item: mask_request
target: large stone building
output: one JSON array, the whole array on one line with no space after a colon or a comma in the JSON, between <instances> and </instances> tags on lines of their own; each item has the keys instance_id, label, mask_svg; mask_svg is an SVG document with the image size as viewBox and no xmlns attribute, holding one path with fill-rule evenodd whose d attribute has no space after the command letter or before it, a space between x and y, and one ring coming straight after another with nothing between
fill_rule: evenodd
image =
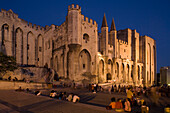
<instances>
[{"instance_id":1,"label":"large stone building","mask_svg":"<svg viewBox=\"0 0 170 113\"><path fill-rule=\"evenodd\" d=\"M72 5L68 7L68 11L65 22L59 26L54 25L42 27L36 25L19 18L11 9L7 11L2 9L0 13L0 51L4 52L5 54L15 56L18 64L23 65L34 65L40 67L47 66L55 71L56 75L62 78L65 78L79 82L83 80L89 80L92 82L102 83L105 82L113 82L119 84L126 84L141 85L143 84L147 86L154 84L155 77L156 73L156 44L155 40L147 36L140 36L136 30L126 29L117 31L115 25L114 20L112 20L111 27L109 30L105 14L104 16L101 28L101 33L98 33L98 26L96 22L88 18L81 14L81 7L78 5Z\"/></svg>"}]
</instances>

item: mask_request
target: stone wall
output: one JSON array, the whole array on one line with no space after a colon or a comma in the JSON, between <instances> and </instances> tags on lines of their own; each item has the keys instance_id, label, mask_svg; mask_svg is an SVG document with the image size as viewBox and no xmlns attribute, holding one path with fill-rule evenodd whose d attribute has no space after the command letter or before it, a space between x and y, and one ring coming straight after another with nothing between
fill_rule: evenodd
<instances>
[{"instance_id":1,"label":"stone wall","mask_svg":"<svg viewBox=\"0 0 170 113\"><path fill-rule=\"evenodd\" d=\"M20 87L23 89L29 88L30 89L41 89L48 88L48 85L47 84L37 83L32 83L18 82L4 81L0 81L0 88L1 90L8 89L8 90L11 89L18 89Z\"/></svg>"}]
</instances>

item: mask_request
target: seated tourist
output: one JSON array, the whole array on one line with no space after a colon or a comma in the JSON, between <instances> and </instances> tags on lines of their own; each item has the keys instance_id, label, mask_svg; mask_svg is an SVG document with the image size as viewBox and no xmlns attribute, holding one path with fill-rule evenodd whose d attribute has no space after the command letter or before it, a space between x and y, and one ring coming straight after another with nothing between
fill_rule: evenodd
<instances>
[{"instance_id":1,"label":"seated tourist","mask_svg":"<svg viewBox=\"0 0 170 113\"><path fill-rule=\"evenodd\" d=\"M143 102L143 105L141 107L141 113L149 113L149 108L150 107L146 106L146 102Z\"/></svg>"},{"instance_id":2,"label":"seated tourist","mask_svg":"<svg viewBox=\"0 0 170 113\"><path fill-rule=\"evenodd\" d=\"M113 107L111 108L114 109L115 109L116 104L114 96L112 99L111 97L111 102L109 106Z\"/></svg>"},{"instance_id":3,"label":"seated tourist","mask_svg":"<svg viewBox=\"0 0 170 113\"><path fill-rule=\"evenodd\" d=\"M62 100L66 100L67 94L66 96L66 92L64 92L62 98Z\"/></svg>"},{"instance_id":4,"label":"seated tourist","mask_svg":"<svg viewBox=\"0 0 170 113\"><path fill-rule=\"evenodd\" d=\"M32 91L28 88L26 88L27 93L28 92L30 92Z\"/></svg>"},{"instance_id":5,"label":"seated tourist","mask_svg":"<svg viewBox=\"0 0 170 113\"><path fill-rule=\"evenodd\" d=\"M62 99L63 95L62 91L61 93L60 91L59 97L60 101Z\"/></svg>"},{"instance_id":6,"label":"seated tourist","mask_svg":"<svg viewBox=\"0 0 170 113\"><path fill-rule=\"evenodd\" d=\"M24 91L24 88L23 90L20 86L19 88L14 91Z\"/></svg>"},{"instance_id":7,"label":"seated tourist","mask_svg":"<svg viewBox=\"0 0 170 113\"><path fill-rule=\"evenodd\" d=\"M72 101L72 98L73 94L71 94L65 99L68 101Z\"/></svg>"},{"instance_id":8,"label":"seated tourist","mask_svg":"<svg viewBox=\"0 0 170 113\"><path fill-rule=\"evenodd\" d=\"M74 104L75 102L79 102L80 100L80 96L79 98L76 94L75 96L74 94L73 99Z\"/></svg>"},{"instance_id":9,"label":"seated tourist","mask_svg":"<svg viewBox=\"0 0 170 113\"><path fill-rule=\"evenodd\" d=\"M164 107L164 112L166 113L170 113L170 104L169 104L167 105L166 105L165 109Z\"/></svg>"},{"instance_id":10,"label":"seated tourist","mask_svg":"<svg viewBox=\"0 0 170 113\"><path fill-rule=\"evenodd\" d=\"M56 97L56 93L53 89L50 94L51 99L52 98L55 98Z\"/></svg>"},{"instance_id":11,"label":"seated tourist","mask_svg":"<svg viewBox=\"0 0 170 113\"><path fill-rule=\"evenodd\" d=\"M125 106L125 111L127 112L131 112L131 107L130 102L128 98L126 98L126 100L124 104Z\"/></svg>"},{"instance_id":12,"label":"seated tourist","mask_svg":"<svg viewBox=\"0 0 170 113\"><path fill-rule=\"evenodd\" d=\"M118 99L118 101L116 103L115 107L115 111L119 112L123 112L124 110L123 111L123 106L121 100L122 99Z\"/></svg>"},{"instance_id":13,"label":"seated tourist","mask_svg":"<svg viewBox=\"0 0 170 113\"><path fill-rule=\"evenodd\" d=\"M35 95L39 96L41 93L39 90L37 91L35 91Z\"/></svg>"}]
</instances>

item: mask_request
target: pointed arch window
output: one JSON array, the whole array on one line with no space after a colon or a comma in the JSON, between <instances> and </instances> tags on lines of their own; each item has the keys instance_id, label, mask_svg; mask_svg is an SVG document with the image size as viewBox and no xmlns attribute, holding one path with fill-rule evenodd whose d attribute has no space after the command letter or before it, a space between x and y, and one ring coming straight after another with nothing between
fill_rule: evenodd
<instances>
[{"instance_id":1,"label":"pointed arch window","mask_svg":"<svg viewBox=\"0 0 170 113\"><path fill-rule=\"evenodd\" d=\"M85 33L83 36L83 41L84 39L86 44L89 40L89 35Z\"/></svg>"}]
</instances>

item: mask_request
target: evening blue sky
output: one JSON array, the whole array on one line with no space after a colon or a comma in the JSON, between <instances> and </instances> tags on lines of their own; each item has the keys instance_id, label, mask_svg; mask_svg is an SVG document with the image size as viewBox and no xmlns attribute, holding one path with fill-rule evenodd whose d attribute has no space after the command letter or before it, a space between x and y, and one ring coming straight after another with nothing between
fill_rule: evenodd
<instances>
[{"instance_id":1,"label":"evening blue sky","mask_svg":"<svg viewBox=\"0 0 170 113\"><path fill-rule=\"evenodd\" d=\"M0 8L7 10L12 9L14 13L18 14L20 18L32 23L42 26L54 24L55 25L61 25L65 20L66 14L67 16L67 11L68 5L75 4L81 5L82 10L82 14L96 21L98 25L98 30L100 31L102 20L104 13L106 14L107 22L110 29L112 17L115 21L116 29L119 30L128 28L132 29L136 29L138 33L143 36L144 35L150 36L152 38L156 41L157 47L156 45L157 51L157 72L159 72L161 66L170 66L170 30L170 15L170 0L140 0L142 1L136 0L0 0Z\"/></svg>"}]
</instances>

